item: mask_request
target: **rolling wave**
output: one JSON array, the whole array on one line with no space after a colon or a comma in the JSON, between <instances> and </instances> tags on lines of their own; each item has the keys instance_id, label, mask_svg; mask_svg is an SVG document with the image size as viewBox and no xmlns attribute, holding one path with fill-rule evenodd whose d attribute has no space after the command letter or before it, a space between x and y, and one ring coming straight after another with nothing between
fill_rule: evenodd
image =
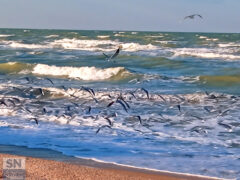
<instances>
[{"instance_id":1,"label":"rolling wave","mask_svg":"<svg viewBox=\"0 0 240 180\"><path fill-rule=\"evenodd\" d=\"M122 67L108 68L102 69L94 67L63 67L51 66L43 64L37 64L33 69L32 73L35 74L45 75L58 76L65 76L69 78L71 78L91 81L96 80L104 80L109 79L115 76L120 75L120 76L124 74L129 72Z\"/></svg>"},{"instance_id":2,"label":"rolling wave","mask_svg":"<svg viewBox=\"0 0 240 180\"><path fill-rule=\"evenodd\" d=\"M230 49L216 48L212 49L204 48L175 48L177 49L172 49L172 53L173 52L175 57L178 56L186 56L197 57L211 59L216 59L233 60L240 60L240 55L233 54L231 53L235 50Z\"/></svg>"},{"instance_id":3,"label":"rolling wave","mask_svg":"<svg viewBox=\"0 0 240 180\"><path fill-rule=\"evenodd\" d=\"M217 75L219 76L215 75L216 76L212 75L213 76L209 75L204 75L206 76L201 76L199 77L199 81L204 83L205 84L217 86L221 86L224 87L228 86L239 85L240 83L240 75Z\"/></svg>"},{"instance_id":4,"label":"rolling wave","mask_svg":"<svg viewBox=\"0 0 240 180\"><path fill-rule=\"evenodd\" d=\"M143 55L167 57L171 56L176 57L197 57L209 59L235 60L240 60L239 49L239 44L235 43L221 43L216 45L216 47L206 48L202 47L186 48L180 48L166 47L166 44L178 44L178 41L164 41L166 40L158 41L154 41L161 44L157 45L150 44L142 44L134 42L120 42L115 40L103 39L108 37L106 36L98 36L99 39L96 40L92 39L87 40L72 38L74 39L65 38L51 41L47 40L37 44L27 44L20 41L16 41L10 40L11 41L4 40L0 40L1 47L9 48L24 49L53 49L76 50L94 52L108 52L115 51L120 44L122 47L122 51L127 53L128 52L132 53L137 51L138 55ZM56 36L54 34L49 36L45 36L45 38L51 38ZM185 43L182 40L181 43Z\"/></svg>"},{"instance_id":5,"label":"rolling wave","mask_svg":"<svg viewBox=\"0 0 240 180\"><path fill-rule=\"evenodd\" d=\"M56 48L60 48L74 50L95 51L99 51L103 52L116 50L116 48L120 45L122 46L122 50L124 51L131 52L139 51L154 50L158 49L158 47L151 44L144 45L137 43L124 43L116 41L108 40L89 40L73 39L63 38L65 39L55 40L51 42L45 42L41 44L28 44L17 41L2 41L0 42L3 46L12 48L16 48L37 49L43 49ZM53 36L49 36L45 38L49 38Z\"/></svg>"},{"instance_id":6,"label":"rolling wave","mask_svg":"<svg viewBox=\"0 0 240 180\"><path fill-rule=\"evenodd\" d=\"M0 37L7 37L14 36L14 34L0 34Z\"/></svg>"},{"instance_id":7,"label":"rolling wave","mask_svg":"<svg viewBox=\"0 0 240 180\"><path fill-rule=\"evenodd\" d=\"M0 64L0 72L4 73L13 74L31 74L53 76L59 77L63 77L75 79L79 79L88 81L92 81L105 80L116 77L120 78L120 79L125 77L131 73L124 68L122 67L105 68L87 67L74 67L66 66L60 67L52 65L52 66L44 64L32 64L13 62L7 62L9 63L4 63Z\"/></svg>"}]
</instances>

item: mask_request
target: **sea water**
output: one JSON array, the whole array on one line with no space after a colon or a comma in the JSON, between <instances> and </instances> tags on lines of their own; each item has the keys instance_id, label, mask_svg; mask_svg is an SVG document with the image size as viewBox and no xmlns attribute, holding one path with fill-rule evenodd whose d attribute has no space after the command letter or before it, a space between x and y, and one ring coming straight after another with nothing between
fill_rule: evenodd
<instances>
[{"instance_id":1,"label":"sea water","mask_svg":"<svg viewBox=\"0 0 240 180\"><path fill-rule=\"evenodd\" d=\"M110 31L41 30L22 29L0 29L0 129L1 133L0 144L7 145L26 146L32 148L46 148L77 157L88 158L146 168L229 178L240 177L240 85L240 34L152 32ZM103 53L111 56L117 49L121 46L119 55L108 62Z\"/></svg>"}]
</instances>

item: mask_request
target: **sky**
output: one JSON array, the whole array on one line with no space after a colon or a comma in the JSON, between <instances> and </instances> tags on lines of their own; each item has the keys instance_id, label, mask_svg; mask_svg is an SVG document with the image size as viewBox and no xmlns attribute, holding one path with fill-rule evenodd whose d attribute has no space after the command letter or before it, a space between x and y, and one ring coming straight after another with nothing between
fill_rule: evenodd
<instances>
[{"instance_id":1,"label":"sky","mask_svg":"<svg viewBox=\"0 0 240 180\"><path fill-rule=\"evenodd\" d=\"M33 0L0 0L0 28L21 28L44 29L65 29L88 30L119 30L142 31L163 31L186 32L240 32L240 0L117 0ZM183 20L185 16L196 13L201 14L203 19L199 18Z\"/></svg>"}]
</instances>

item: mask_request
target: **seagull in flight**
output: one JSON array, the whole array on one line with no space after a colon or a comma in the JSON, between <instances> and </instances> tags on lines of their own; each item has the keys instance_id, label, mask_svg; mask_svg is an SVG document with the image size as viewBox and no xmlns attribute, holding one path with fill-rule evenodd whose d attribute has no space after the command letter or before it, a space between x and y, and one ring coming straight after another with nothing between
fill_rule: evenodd
<instances>
[{"instance_id":1,"label":"seagull in flight","mask_svg":"<svg viewBox=\"0 0 240 180\"><path fill-rule=\"evenodd\" d=\"M186 16L184 19L184 20L190 18L188 19L193 19L197 16L202 19L204 18L199 14L191 14L193 15Z\"/></svg>"},{"instance_id":2,"label":"seagull in flight","mask_svg":"<svg viewBox=\"0 0 240 180\"><path fill-rule=\"evenodd\" d=\"M121 48L122 48L121 44L114 54L110 56L105 54L104 52L103 54L106 58L107 61L111 61L109 60L116 58L114 57L118 56L119 53Z\"/></svg>"}]
</instances>

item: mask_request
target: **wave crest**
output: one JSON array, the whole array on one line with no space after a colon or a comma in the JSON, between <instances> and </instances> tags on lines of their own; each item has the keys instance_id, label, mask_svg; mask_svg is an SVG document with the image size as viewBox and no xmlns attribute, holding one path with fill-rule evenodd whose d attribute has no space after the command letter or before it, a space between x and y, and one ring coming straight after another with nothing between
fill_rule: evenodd
<instances>
[{"instance_id":1,"label":"wave crest","mask_svg":"<svg viewBox=\"0 0 240 180\"><path fill-rule=\"evenodd\" d=\"M120 74L124 73L125 71L125 73L129 72L122 67L108 68L102 69L94 67L63 67L51 66L43 64L37 64L33 69L32 73L35 74L45 75L58 76L65 76L70 78L86 80L104 80L109 79Z\"/></svg>"},{"instance_id":2,"label":"wave crest","mask_svg":"<svg viewBox=\"0 0 240 180\"><path fill-rule=\"evenodd\" d=\"M231 54L232 52L232 50L230 49L224 49L220 48L216 49L198 48L176 48L178 49L173 49L174 56L191 56L203 58L207 58L211 59L215 58L231 60L240 60L240 56L238 55Z\"/></svg>"}]
</instances>

